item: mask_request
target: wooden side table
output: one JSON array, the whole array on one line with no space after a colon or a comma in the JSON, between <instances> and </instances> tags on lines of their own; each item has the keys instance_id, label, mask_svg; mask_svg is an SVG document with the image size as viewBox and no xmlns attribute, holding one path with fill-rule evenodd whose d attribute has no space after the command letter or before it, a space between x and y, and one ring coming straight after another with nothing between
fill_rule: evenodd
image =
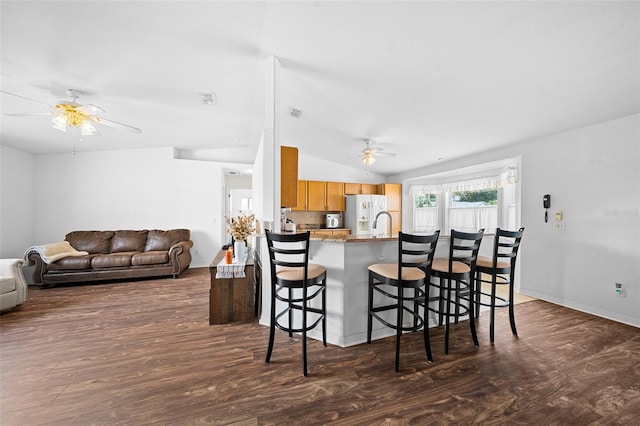
<instances>
[{"instance_id":1,"label":"wooden side table","mask_svg":"<svg viewBox=\"0 0 640 426\"><path fill-rule=\"evenodd\" d=\"M209 305L209 324L224 324L234 322L249 321L253 321L255 316L255 310L254 308L256 296L255 267L253 256L249 255L246 260L245 273L245 278L216 278L217 266L224 257L226 251L222 250L216 256L213 261L209 266L211 278L210 298Z\"/></svg>"}]
</instances>

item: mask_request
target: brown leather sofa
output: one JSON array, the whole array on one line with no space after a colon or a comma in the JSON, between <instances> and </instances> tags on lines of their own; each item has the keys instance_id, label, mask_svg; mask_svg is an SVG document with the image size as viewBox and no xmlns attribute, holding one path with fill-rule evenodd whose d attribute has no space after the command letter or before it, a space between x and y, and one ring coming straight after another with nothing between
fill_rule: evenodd
<instances>
[{"instance_id":1,"label":"brown leather sofa","mask_svg":"<svg viewBox=\"0 0 640 426\"><path fill-rule=\"evenodd\" d=\"M44 287L62 283L80 283L103 280L126 279L165 276L178 277L180 273L188 268L192 258L190 250L193 245L189 229L175 229L171 230L128 230L106 231L74 231L67 234L64 239L76 250L85 252L89 254L66 257L47 263L37 250L29 250L25 255L30 265L35 264L33 276L34 284Z\"/></svg>"}]
</instances>

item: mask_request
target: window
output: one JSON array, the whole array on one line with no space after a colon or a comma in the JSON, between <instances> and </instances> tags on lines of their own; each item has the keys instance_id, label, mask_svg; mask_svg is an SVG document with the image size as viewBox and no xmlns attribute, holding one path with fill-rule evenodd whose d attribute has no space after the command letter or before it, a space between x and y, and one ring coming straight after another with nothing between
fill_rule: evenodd
<instances>
[{"instance_id":1,"label":"window","mask_svg":"<svg viewBox=\"0 0 640 426\"><path fill-rule=\"evenodd\" d=\"M515 164L497 171L493 165L494 174L486 177L477 178L460 179L461 171L454 171L444 176L432 176L424 179L429 179L429 183L411 184L410 189L413 199L413 232L420 233L431 233L438 229L442 230L442 235L449 235L452 229L465 232L475 232L483 227L486 232L492 232L495 228L516 229L516 192L513 184L517 182ZM445 180L454 175L459 179L454 181Z\"/></svg>"},{"instance_id":2,"label":"window","mask_svg":"<svg viewBox=\"0 0 640 426\"><path fill-rule=\"evenodd\" d=\"M460 191L448 193L449 197L448 219L446 228L448 233L453 229L464 232L475 232L480 229L494 229L498 227L498 189L492 189L490 190L466 191Z\"/></svg>"},{"instance_id":3,"label":"window","mask_svg":"<svg viewBox=\"0 0 640 426\"><path fill-rule=\"evenodd\" d=\"M438 215L437 194L425 193L415 193L414 198L413 231L416 232L433 233L438 227Z\"/></svg>"}]
</instances>

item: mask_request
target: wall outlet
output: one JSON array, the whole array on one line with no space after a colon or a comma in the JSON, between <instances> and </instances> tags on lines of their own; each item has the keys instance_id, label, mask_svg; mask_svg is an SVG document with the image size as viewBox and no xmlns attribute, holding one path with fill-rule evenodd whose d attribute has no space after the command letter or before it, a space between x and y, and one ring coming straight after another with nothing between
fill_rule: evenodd
<instances>
[{"instance_id":1,"label":"wall outlet","mask_svg":"<svg viewBox=\"0 0 640 426\"><path fill-rule=\"evenodd\" d=\"M622 283L615 283L615 294L619 297L625 298L626 297L626 293L624 288L623 287Z\"/></svg>"}]
</instances>

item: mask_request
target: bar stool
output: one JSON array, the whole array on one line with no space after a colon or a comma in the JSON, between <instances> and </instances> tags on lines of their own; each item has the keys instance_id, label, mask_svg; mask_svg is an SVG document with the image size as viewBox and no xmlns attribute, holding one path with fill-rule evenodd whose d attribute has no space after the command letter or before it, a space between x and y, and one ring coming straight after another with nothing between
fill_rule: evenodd
<instances>
[{"instance_id":1,"label":"bar stool","mask_svg":"<svg viewBox=\"0 0 640 426\"><path fill-rule=\"evenodd\" d=\"M469 314L469 321L472 338L475 346L479 346L475 326L473 303L474 299L473 294L477 257L484 231L483 229L475 233L468 233L451 230L449 253L449 258L434 258L432 268L432 275L438 279L437 283L430 282L430 287L438 291L436 296L427 298L428 302L438 301L438 307L434 308L429 304L425 309L438 314L440 327L444 324L442 319L446 319L445 326L445 354L448 354L450 321L452 316L457 324L459 317ZM454 312L450 312L453 305Z\"/></svg>"},{"instance_id":2,"label":"bar stool","mask_svg":"<svg viewBox=\"0 0 640 426\"><path fill-rule=\"evenodd\" d=\"M386 326L396 330L395 353L395 371L399 372L400 339L403 331L416 331L423 327L425 351L428 361L433 362L429 338L428 325L420 314L419 307L427 295L432 263L440 230L429 236L412 235L400 232L398 236L398 263L380 263L369 266L367 343L371 343L372 327L373 317ZM386 320L380 313L388 310L396 310L395 323ZM382 295L385 301L383 305L373 306L374 293ZM405 325L404 318L405 311L411 316L410 325ZM409 302L410 306L406 306L404 302ZM406 294L405 290L409 290L410 294Z\"/></svg>"},{"instance_id":3,"label":"bar stool","mask_svg":"<svg viewBox=\"0 0 640 426\"><path fill-rule=\"evenodd\" d=\"M308 262L309 256L310 232L291 234L278 234L265 230L270 259L271 281L271 307L269 341L265 362L269 364L273 349L275 327L287 332L291 338L294 333L302 333L302 348L303 374L307 377L307 345L306 341L307 333L321 323L323 344L326 347L326 267ZM321 299L321 308L310 306L311 302L318 297ZM276 313L277 301L285 302L284 308ZM294 311L301 312L301 317L294 321ZM314 315L314 321L310 323L308 317L309 313ZM286 324L280 321L284 316L287 320Z\"/></svg>"},{"instance_id":4,"label":"bar stool","mask_svg":"<svg viewBox=\"0 0 640 426\"><path fill-rule=\"evenodd\" d=\"M514 282L516 258L525 227L521 227L518 231L510 231L497 228L494 243L492 259L481 255L477 258L475 299L476 315L479 316L479 309L481 305L490 307L490 342L494 342L494 323L496 307L508 307L510 324L513 335L517 336L513 303L514 295ZM496 285L508 285L509 294L508 299L496 295ZM491 284L490 293L482 292L482 282ZM491 279L484 279L483 274L489 275Z\"/></svg>"}]
</instances>

